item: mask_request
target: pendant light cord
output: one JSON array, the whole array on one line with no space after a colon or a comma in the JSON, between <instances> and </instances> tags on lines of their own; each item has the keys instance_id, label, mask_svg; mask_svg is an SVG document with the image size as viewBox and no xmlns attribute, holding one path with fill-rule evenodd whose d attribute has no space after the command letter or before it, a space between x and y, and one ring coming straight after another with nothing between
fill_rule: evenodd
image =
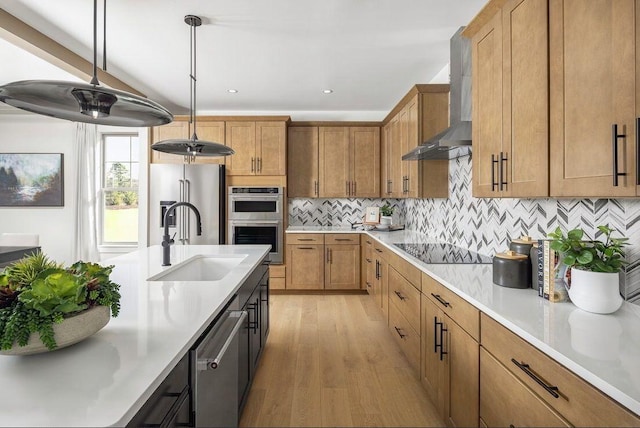
<instances>
[{"instance_id":1,"label":"pendant light cord","mask_svg":"<svg viewBox=\"0 0 640 428\"><path fill-rule=\"evenodd\" d=\"M197 80L196 75L196 49L197 45L196 36L196 26L195 22L191 24L190 41L190 88L191 92L190 109L190 121L193 125L193 131L192 140L197 141L196 124L197 120L196 115L196 84Z\"/></svg>"},{"instance_id":2,"label":"pendant light cord","mask_svg":"<svg viewBox=\"0 0 640 428\"><path fill-rule=\"evenodd\" d=\"M103 65L102 69L107 72L107 47L106 36L107 32L106 25L106 20L107 12L106 14L107 6L107 0L103 0Z\"/></svg>"},{"instance_id":3,"label":"pendant light cord","mask_svg":"<svg viewBox=\"0 0 640 428\"><path fill-rule=\"evenodd\" d=\"M99 84L97 77L97 65L96 67L97 60L97 0L94 0L93 5L93 75L90 84L95 85Z\"/></svg>"}]
</instances>

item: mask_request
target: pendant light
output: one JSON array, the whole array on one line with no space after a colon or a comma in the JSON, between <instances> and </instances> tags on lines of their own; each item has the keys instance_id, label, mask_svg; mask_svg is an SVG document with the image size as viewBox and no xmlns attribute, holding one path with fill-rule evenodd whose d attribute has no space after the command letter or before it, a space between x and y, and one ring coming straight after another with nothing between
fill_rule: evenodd
<instances>
[{"instance_id":1,"label":"pendant light","mask_svg":"<svg viewBox=\"0 0 640 428\"><path fill-rule=\"evenodd\" d=\"M63 81L35 80L19 81L0 86L0 101L20 109L39 114L72 121L115 126L143 127L163 125L171 122L174 118L169 111L159 104L145 98L123 91L108 88L101 86L97 78L96 56L97 32L97 0L93 2L93 75L89 84Z\"/></svg>"},{"instance_id":2,"label":"pendant light","mask_svg":"<svg viewBox=\"0 0 640 428\"><path fill-rule=\"evenodd\" d=\"M184 22L190 26L190 118L189 123L193 125L193 133L190 138L165 140L155 143L150 147L154 150L172 154L183 155L188 162L192 161L196 156L219 157L232 155L235 153L233 149L221 143L198 140L196 129L196 84L197 80L196 75L196 28L202 24L201 18L194 15L185 15Z\"/></svg>"}]
</instances>

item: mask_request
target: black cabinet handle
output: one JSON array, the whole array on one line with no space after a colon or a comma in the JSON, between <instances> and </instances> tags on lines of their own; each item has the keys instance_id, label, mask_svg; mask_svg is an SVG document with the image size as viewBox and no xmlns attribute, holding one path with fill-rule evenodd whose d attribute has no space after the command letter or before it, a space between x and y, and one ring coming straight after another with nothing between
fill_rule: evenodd
<instances>
[{"instance_id":1,"label":"black cabinet handle","mask_svg":"<svg viewBox=\"0 0 640 428\"><path fill-rule=\"evenodd\" d=\"M379 253L382 253L383 251L381 249L377 248L374 250Z\"/></svg>"},{"instance_id":2,"label":"black cabinet handle","mask_svg":"<svg viewBox=\"0 0 640 428\"><path fill-rule=\"evenodd\" d=\"M447 307L451 307L450 303L446 301L438 294L431 293L432 296L440 302L443 306Z\"/></svg>"},{"instance_id":3,"label":"black cabinet handle","mask_svg":"<svg viewBox=\"0 0 640 428\"><path fill-rule=\"evenodd\" d=\"M401 339L403 339L407 336L401 332L403 330L397 327L395 325L394 328L399 336L400 336Z\"/></svg>"},{"instance_id":4,"label":"black cabinet handle","mask_svg":"<svg viewBox=\"0 0 640 428\"><path fill-rule=\"evenodd\" d=\"M495 155L491 153L491 191L495 191L498 184L495 180L495 169L499 161L497 160Z\"/></svg>"},{"instance_id":5,"label":"black cabinet handle","mask_svg":"<svg viewBox=\"0 0 640 428\"><path fill-rule=\"evenodd\" d=\"M548 385L541 379L531 370L529 365L524 363L520 363L513 358L510 360L519 368L523 371L531 378L542 387L551 395L555 398L559 398L558 390L559 390L557 386L552 386Z\"/></svg>"},{"instance_id":6,"label":"black cabinet handle","mask_svg":"<svg viewBox=\"0 0 640 428\"><path fill-rule=\"evenodd\" d=\"M373 262L372 261L371 259L367 258L366 257L366 262L369 263Z\"/></svg>"},{"instance_id":7,"label":"black cabinet handle","mask_svg":"<svg viewBox=\"0 0 640 428\"><path fill-rule=\"evenodd\" d=\"M378 279L380 278L380 264L378 260L376 260L376 267L375 278Z\"/></svg>"},{"instance_id":8,"label":"black cabinet handle","mask_svg":"<svg viewBox=\"0 0 640 428\"><path fill-rule=\"evenodd\" d=\"M501 191L505 190L507 183L505 179L506 173L505 175L504 168L505 164L508 159L505 153L500 151L499 179L500 183L499 184L499 190Z\"/></svg>"},{"instance_id":9,"label":"black cabinet handle","mask_svg":"<svg viewBox=\"0 0 640 428\"><path fill-rule=\"evenodd\" d=\"M302 250L312 250L315 248L311 247L297 247L297 249Z\"/></svg>"},{"instance_id":10,"label":"black cabinet handle","mask_svg":"<svg viewBox=\"0 0 640 428\"><path fill-rule=\"evenodd\" d=\"M255 303L251 303L247 305L247 311L249 314L249 329L253 330L254 333L256 333L258 326L258 314L257 312L259 304L257 299ZM251 321L251 315L252 313L255 317L255 321Z\"/></svg>"},{"instance_id":11,"label":"black cabinet handle","mask_svg":"<svg viewBox=\"0 0 640 428\"><path fill-rule=\"evenodd\" d=\"M438 329L437 326L442 324L437 321L437 317L434 316L434 353L437 353L439 345L438 346L437 339L438 335L437 333Z\"/></svg>"},{"instance_id":12,"label":"black cabinet handle","mask_svg":"<svg viewBox=\"0 0 640 428\"><path fill-rule=\"evenodd\" d=\"M334 240L341 242L347 241L351 241L351 239L349 238L337 238Z\"/></svg>"},{"instance_id":13,"label":"black cabinet handle","mask_svg":"<svg viewBox=\"0 0 640 428\"><path fill-rule=\"evenodd\" d=\"M297 238L297 241L303 242L307 242L314 241L314 238Z\"/></svg>"},{"instance_id":14,"label":"black cabinet handle","mask_svg":"<svg viewBox=\"0 0 640 428\"><path fill-rule=\"evenodd\" d=\"M399 291L394 291L394 292L401 301L402 301L406 300L406 296L405 298Z\"/></svg>"},{"instance_id":15,"label":"black cabinet handle","mask_svg":"<svg viewBox=\"0 0 640 428\"><path fill-rule=\"evenodd\" d=\"M612 146L613 154L612 152L613 158L613 186L616 187L619 185L618 176L626 176L626 173L618 172L619 165L618 158L618 140L621 138L625 138L627 134L618 134L618 125L613 123L612 128Z\"/></svg>"},{"instance_id":16,"label":"black cabinet handle","mask_svg":"<svg viewBox=\"0 0 640 428\"><path fill-rule=\"evenodd\" d=\"M371 284L367 281L366 283L368 288L371 288Z\"/></svg>"},{"instance_id":17,"label":"black cabinet handle","mask_svg":"<svg viewBox=\"0 0 640 428\"><path fill-rule=\"evenodd\" d=\"M448 352L444 350L444 333L448 331L448 329L444 328L444 323L439 323L441 324L440 333L440 359L442 362L444 354L445 355L449 353Z\"/></svg>"}]
</instances>

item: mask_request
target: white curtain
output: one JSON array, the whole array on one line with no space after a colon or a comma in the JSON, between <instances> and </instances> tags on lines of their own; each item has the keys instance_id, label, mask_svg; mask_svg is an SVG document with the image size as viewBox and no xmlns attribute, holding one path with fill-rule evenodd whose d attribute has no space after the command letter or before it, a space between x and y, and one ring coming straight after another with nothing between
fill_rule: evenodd
<instances>
[{"instance_id":1,"label":"white curtain","mask_svg":"<svg viewBox=\"0 0 640 428\"><path fill-rule=\"evenodd\" d=\"M98 143L96 125L81 123L77 123L75 140L77 157L76 194L76 209L75 218L76 230L73 251L74 262L78 260L97 262L100 256L98 249L97 230L98 225L97 216L98 189L96 185L96 169L97 160L96 156Z\"/></svg>"}]
</instances>

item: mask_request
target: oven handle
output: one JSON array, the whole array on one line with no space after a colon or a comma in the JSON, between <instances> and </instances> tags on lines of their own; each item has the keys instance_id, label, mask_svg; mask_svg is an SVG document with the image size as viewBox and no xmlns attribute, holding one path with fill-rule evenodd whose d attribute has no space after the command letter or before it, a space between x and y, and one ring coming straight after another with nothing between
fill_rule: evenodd
<instances>
[{"instance_id":1,"label":"oven handle","mask_svg":"<svg viewBox=\"0 0 640 428\"><path fill-rule=\"evenodd\" d=\"M267 226L276 225L280 225L282 224L282 220L259 220L255 221L239 220L229 220L229 224L233 227L234 226L256 226L269 225Z\"/></svg>"},{"instance_id":2,"label":"oven handle","mask_svg":"<svg viewBox=\"0 0 640 428\"><path fill-rule=\"evenodd\" d=\"M241 197L237 197L231 196L231 201L259 201L257 202L264 201L277 201L281 199L281 196L277 195L271 196L264 196L260 195L262 196L250 197L245 196Z\"/></svg>"},{"instance_id":3,"label":"oven handle","mask_svg":"<svg viewBox=\"0 0 640 428\"><path fill-rule=\"evenodd\" d=\"M243 325L246 318L248 314L246 311L236 311L240 314L236 322L227 339L220 349L216 356L213 358L198 359L196 365L198 371L214 370L218 368L222 359L224 358L224 355L240 329Z\"/></svg>"}]
</instances>

